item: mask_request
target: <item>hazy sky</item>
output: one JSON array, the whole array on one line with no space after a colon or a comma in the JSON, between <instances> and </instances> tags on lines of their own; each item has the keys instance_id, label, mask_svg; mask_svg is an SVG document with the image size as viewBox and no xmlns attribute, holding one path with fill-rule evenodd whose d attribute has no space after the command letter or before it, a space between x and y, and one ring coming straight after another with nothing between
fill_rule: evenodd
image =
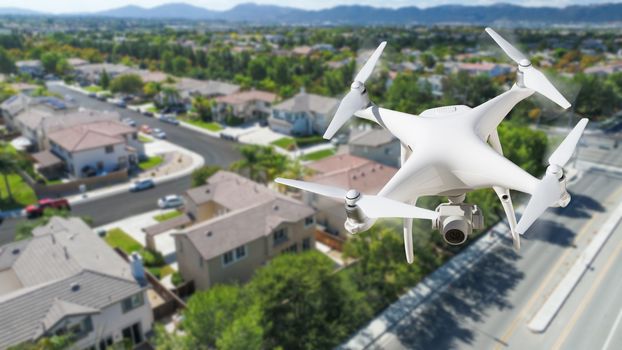
<instances>
[{"instance_id":1,"label":"hazy sky","mask_svg":"<svg viewBox=\"0 0 622 350\"><path fill-rule=\"evenodd\" d=\"M525 6L563 6L571 4L585 4L611 2L620 2L621 0L495 0L471 0L467 1L445 0L179 0L29 0L25 1L7 0L0 0L0 7L21 7L46 12L60 13L73 12L87 12L103 10L132 4L147 7L153 7L164 3L179 2L184 2L207 8L221 10L230 8L238 4L252 2L266 4L272 4L310 9L315 9L331 7L342 4L355 4L390 7L414 6L425 7L448 3L471 4L489 4L501 2L519 4Z\"/></svg>"}]
</instances>

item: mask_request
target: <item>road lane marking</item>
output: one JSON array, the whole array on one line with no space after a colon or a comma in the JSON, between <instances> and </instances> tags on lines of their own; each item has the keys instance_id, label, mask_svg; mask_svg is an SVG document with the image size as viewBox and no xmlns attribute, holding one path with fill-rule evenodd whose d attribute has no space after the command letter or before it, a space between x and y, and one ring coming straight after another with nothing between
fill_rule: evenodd
<instances>
[{"instance_id":1,"label":"road lane marking","mask_svg":"<svg viewBox=\"0 0 622 350\"><path fill-rule=\"evenodd\" d=\"M581 298L581 302L573 314L569 322L565 324L562 333L558 338L552 349L556 350L561 348L565 341L568 335L574 328L579 318L583 313L588 304L591 302L595 294L607 273L611 268L622 250L622 240L618 245L613 253L609 257L605 265L598 275L597 278L591 286L585 297Z\"/></svg>"},{"instance_id":2,"label":"road lane marking","mask_svg":"<svg viewBox=\"0 0 622 350\"><path fill-rule=\"evenodd\" d=\"M513 320L507 330L500 339L500 343L496 344L494 348L496 350L503 349L503 345L509 343L509 339L526 315L555 274L559 268L565 261L568 255L574 251L572 250L566 250L564 254L559 258L553 268L549 272L539 287L519 313ZM592 223L599 216L594 215L583 227L575 237L573 243L577 242L589 229ZM622 188L620 188L604 201L609 202L612 198L616 197L622 192Z\"/></svg>"},{"instance_id":3,"label":"road lane marking","mask_svg":"<svg viewBox=\"0 0 622 350\"><path fill-rule=\"evenodd\" d=\"M613 326L610 331L604 345L603 344L602 350L606 350L608 349L610 344L613 339L613 334L614 336L615 331L618 327L619 324L622 319L622 308L618 314Z\"/></svg>"}]
</instances>

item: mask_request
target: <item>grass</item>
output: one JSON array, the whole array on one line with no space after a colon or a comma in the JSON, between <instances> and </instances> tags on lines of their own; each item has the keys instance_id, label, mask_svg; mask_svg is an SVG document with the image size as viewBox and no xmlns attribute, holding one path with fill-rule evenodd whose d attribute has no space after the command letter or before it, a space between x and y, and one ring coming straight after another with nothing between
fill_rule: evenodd
<instances>
[{"instance_id":1,"label":"grass","mask_svg":"<svg viewBox=\"0 0 622 350\"><path fill-rule=\"evenodd\" d=\"M32 188L23 180L21 176L15 173L6 175L13 197L13 201L9 198L5 182L4 177L0 175L0 210L17 209L37 202L37 197Z\"/></svg>"},{"instance_id":2,"label":"grass","mask_svg":"<svg viewBox=\"0 0 622 350\"><path fill-rule=\"evenodd\" d=\"M331 156L335 154L335 151L332 149L323 149L325 150L321 150L307 154L303 155L302 159L306 161L313 161L325 158Z\"/></svg>"},{"instance_id":3,"label":"grass","mask_svg":"<svg viewBox=\"0 0 622 350\"><path fill-rule=\"evenodd\" d=\"M215 132L217 132L223 129L221 125L215 122L206 122L201 120L188 118L184 121L192 125L209 130Z\"/></svg>"},{"instance_id":4,"label":"grass","mask_svg":"<svg viewBox=\"0 0 622 350\"><path fill-rule=\"evenodd\" d=\"M178 210L174 210L161 214L156 215L152 218L155 220L159 222L167 221L168 220L182 215L184 213Z\"/></svg>"},{"instance_id":5,"label":"grass","mask_svg":"<svg viewBox=\"0 0 622 350\"><path fill-rule=\"evenodd\" d=\"M147 108L146 111L153 113L157 113L158 111L157 107L153 106L151 106Z\"/></svg>"},{"instance_id":6,"label":"grass","mask_svg":"<svg viewBox=\"0 0 622 350\"><path fill-rule=\"evenodd\" d=\"M284 149L289 150L296 146L294 145L296 144L294 139L290 137L284 137L279 139L272 142L271 143L271 144Z\"/></svg>"},{"instance_id":7,"label":"grass","mask_svg":"<svg viewBox=\"0 0 622 350\"><path fill-rule=\"evenodd\" d=\"M139 133L138 138L141 143L148 143L153 142L153 139L149 137L140 134Z\"/></svg>"},{"instance_id":8,"label":"grass","mask_svg":"<svg viewBox=\"0 0 622 350\"><path fill-rule=\"evenodd\" d=\"M161 267L147 267L147 268L151 274L155 276L156 278L161 279L165 277L174 273L176 271L169 265L165 265Z\"/></svg>"},{"instance_id":9,"label":"grass","mask_svg":"<svg viewBox=\"0 0 622 350\"><path fill-rule=\"evenodd\" d=\"M130 236L125 232L119 228L114 228L106 232L105 240L112 248L119 248L128 254L130 254L135 251L141 251L143 248L141 244Z\"/></svg>"},{"instance_id":10,"label":"grass","mask_svg":"<svg viewBox=\"0 0 622 350\"><path fill-rule=\"evenodd\" d=\"M163 162L163 157L161 156L153 156L143 161L139 162L139 168L144 171L149 170L158 166Z\"/></svg>"},{"instance_id":11,"label":"grass","mask_svg":"<svg viewBox=\"0 0 622 350\"><path fill-rule=\"evenodd\" d=\"M99 92L103 90L102 87L101 87L97 85L92 85L87 87L86 87L83 89L89 92L94 93L95 93Z\"/></svg>"}]
</instances>

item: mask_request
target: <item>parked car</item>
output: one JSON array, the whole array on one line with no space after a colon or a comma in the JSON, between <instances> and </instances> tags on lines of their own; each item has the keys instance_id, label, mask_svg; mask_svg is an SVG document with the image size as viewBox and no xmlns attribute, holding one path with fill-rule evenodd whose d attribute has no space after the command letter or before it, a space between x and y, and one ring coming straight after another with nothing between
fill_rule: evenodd
<instances>
[{"instance_id":1,"label":"parked car","mask_svg":"<svg viewBox=\"0 0 622 350\"><path fill-rule=\"evenodd\" d=\"M144 124L140 126L139 131L144 133L147 134L152 134L153 130L149 125L145 124Z\"/></svg>"},{"instance_id":2,"label":"parked car","mask_svg":"<svg viewBox=\"0 0 622 350\"><path fill-rule=\"evenodd\" d=\"M155 182L151 179L143 179L145 180L140 180L136 181L132 184L130 188L130 192L136 192L145 190L150 189L155 187Z\"/></svg>"},{"instance_id":3,"label":"parked car","mask_svg":"<svg viewBox=\"0 0 622 350\"><path fill-rule=\"evenodd\" d=\"M166 132L158 128L154 128L152 134L153 136L159 139L165 139L166 137Z\"/></svg>"},{"instance_id":4,"label":"parked car","mask_svg":"<svg viewBox=\"0 0 622 350\"><path fill-rule=\"evenodd\" d=\"M143 115L148 117L152 117L154 116L153 112L147 111L143 111L142 113Z\"/></svg>"},{"instance_id":5,"label":"parked car","mask_svg":"<svg viewBox=\"0 0 622 350\"><path fill-rule=\"evenodd\" d=\"M133 119L129 118L123 118L122 121L124 124L134 127L136 126L136 122Z\"/></svg>"},{"instance_id":6,"label":"parked car","mask_svg":"<svg viewBox=\"0 0 622 350\"><path fill-rule=\"evenodd\" d=\"M53 199L45 198L39 200L37 204L30 205L25 208L27 218L34 218L38 217L42 215L45 209L50 208L66 210L71 210L71 207L67 199Z\"/></svg>"},{"instance_id":7,"label":"parked car","mask_svg":"<svg viewBox=\"0 0 622 350\"><path fill-rule=\"evenodd\" d=\"M160 117L159 120L166 123L174 125L179 125L180 122L178 121L174 115L164 115Z\"/></svg>"},{"instance_id":8,"label":"parked car","mask_svg":"<svg viewBox=\"0 0 622 350\"><path fill-rule=\"evenodd\" d=\"M181 196L177 195L167 195L167 196L160 198L157 203L159 208L165 209L170 208L176 208L181 206L185 203L184 202Z\"/></svg>"}]
</instances>

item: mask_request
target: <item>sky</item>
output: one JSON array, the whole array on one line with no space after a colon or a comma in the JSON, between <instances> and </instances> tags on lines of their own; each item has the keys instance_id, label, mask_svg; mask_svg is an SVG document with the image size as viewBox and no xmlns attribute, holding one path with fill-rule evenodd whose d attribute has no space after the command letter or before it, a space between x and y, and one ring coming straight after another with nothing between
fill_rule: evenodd
<instances>
[{"instance_id":1,"label":"sky","mask_svg":"<svg viewBox=\"0 0 622 350\"><path fill-rule=\"evenodd\" d=\"M6 0L0 0L0 7L17 7L52 13L92 12L130 5L136 5L144 7L152 7L166 3L177 2L183 2L215 10L226 10L238 4L252 2L263 4L270 4L310 9L330 8L339 5L369 5L379 7L397 7L410 6L427 7L445 4L487 5L500 2L517 4L524 6L563 6L575 4L587 4L611 2L618 2L622 0L470 0L466 1L446 0L30 0L26 1Z\"/></svg>"}]
</instances>

